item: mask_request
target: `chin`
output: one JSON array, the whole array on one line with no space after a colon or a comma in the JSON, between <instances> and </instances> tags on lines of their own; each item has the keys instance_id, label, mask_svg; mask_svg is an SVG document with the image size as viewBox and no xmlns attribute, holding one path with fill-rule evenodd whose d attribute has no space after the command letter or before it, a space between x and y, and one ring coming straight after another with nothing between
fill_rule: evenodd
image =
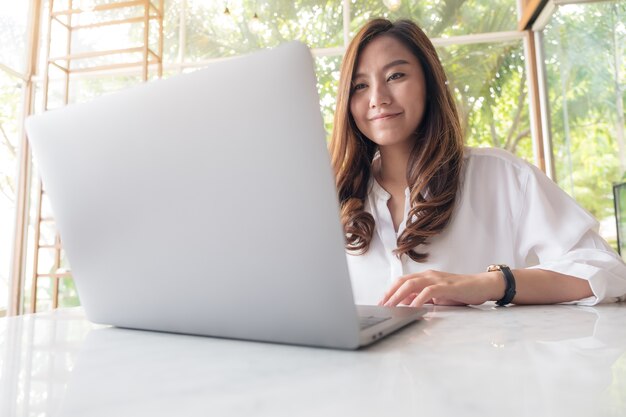
<instances>
[{"instance_id":1,"label":"chin","mask_svg":"<svg viewBox=\"0 0 626 417\"><path fill-rule=\"evenodd\" d=\"M378 138L374 140L372 140L374 143L380 147L391 146L393 146L401 144L405 142L404 140L399 140L394 135L394 138L385 138L387 137Z\"/></svg>"}]
</instances>

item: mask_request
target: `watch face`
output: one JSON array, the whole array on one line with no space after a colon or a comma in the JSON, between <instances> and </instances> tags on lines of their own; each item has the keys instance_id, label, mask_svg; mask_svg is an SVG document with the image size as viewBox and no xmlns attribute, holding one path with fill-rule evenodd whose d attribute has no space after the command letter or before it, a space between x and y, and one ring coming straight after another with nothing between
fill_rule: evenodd
<instances>
[{"instance_id":1,"label":"watch face","mask_svg":"<svg viewBox=\"0 0 626 417\"><path fill-rule=\"evenodd\" d=\"M503 268L508 268L508 266L503 264L492 264L494 265L489 265L487 269L487 272L500 271L502 271Z\"/></svg>"}]
</instances>

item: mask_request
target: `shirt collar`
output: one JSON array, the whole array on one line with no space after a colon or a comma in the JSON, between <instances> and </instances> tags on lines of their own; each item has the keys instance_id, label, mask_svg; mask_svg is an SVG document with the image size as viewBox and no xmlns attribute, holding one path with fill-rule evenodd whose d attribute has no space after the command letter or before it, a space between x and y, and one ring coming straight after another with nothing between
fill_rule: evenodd
<instances>
[{"instance_id":1,"label":"shirt collar","mask_svg":"<svg viewBox=\"0 0 626 417\"><path fill-rule=\"evenodd\" d=\"M381 199L382 200L387 201L392 197L379 183L376 179L374 175L372 169L372 172L369 183L369 190L375 195L377 199ZM410 191L408 187L405 190L405 197L407 200L410 199ZM377 152L373 159L372 166L379 157L380 159L380 154Z\"/></svg>"}]
</instances>

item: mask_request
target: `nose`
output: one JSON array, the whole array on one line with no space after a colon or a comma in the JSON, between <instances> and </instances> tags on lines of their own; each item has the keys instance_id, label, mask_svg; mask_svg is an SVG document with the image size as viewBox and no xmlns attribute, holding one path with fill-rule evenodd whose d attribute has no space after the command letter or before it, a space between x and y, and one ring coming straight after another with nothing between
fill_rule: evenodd
<instances>
[{"instance_id":1,"label":"nose","mask_svg":"<svg viewBox=\"0 0 626 417\"><path fill-rule=\"evenodd\" d=\"M391 96L390 92L386 83L375 82L370 89L370 108L376 108L385 105L389 105L391 102Z\"/></svg>"}]
</instances>

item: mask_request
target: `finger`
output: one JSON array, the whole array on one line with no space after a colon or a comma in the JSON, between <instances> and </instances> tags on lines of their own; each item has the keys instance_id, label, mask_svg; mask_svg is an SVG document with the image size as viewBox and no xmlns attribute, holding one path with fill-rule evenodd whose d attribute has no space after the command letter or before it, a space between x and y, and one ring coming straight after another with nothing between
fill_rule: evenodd
<instances>
[{"instance_id":1,"label":"finger","mask_svg":"<svg viewBox=\"0 0 626 417\"><path fill-rule=\"evenodd\" d=\"M414 273L416 274L411 274L403 276L397 279L385 293L383 297L379 302L378 305L381 306L385 305L389 300L399 289L403 284L409 280L423 278L420 273Z\"/></svg>"},{"instance_id":2,"label":"finger","mask_svg":"<svg viewBox=\"0 0 626 417\"><path fill-rule=\"evenodd\" d=\"M412 307L422 307L425 303L429 301L433 301L437 298L442 296L446 291L444 285L431 285L423 289L415 298L410 305Z\"/></svg>"},{"instance_id":3,"label":"finger","mask_svg":"<svg viewBox=\"0 0 626 417\"><path fill-rule=\"evenodd\" d=\"M383 298L379 301L378 305L381 306L386 305L386 304L391 296L396 293L396 292L405 281L403 276L393 283L389 289L384 293Z\"/></svg>"},{"instance_id":4,"label":"finger","mask_svg":"<svg viewBox=\"0 0 626 417\"><path fill-rule=\"evenodd\" d=\"M401 305L410 305L411 303L417 295L418 294L413 293L411 294L400 302Z\"/></svg>"},{"instance_id":5,"label":"finger","mask_svg":"<svg viewBox=\"0 0 626 417\"><path fill-rule=\"evenodd\" d=\"M395 293L390 296L384 305L387 306L396 306L403 300L408 297L412 294L419 294L428 283L420 279L415 278L406 281L399 287Z\"/></svg>"}]
</instances>

